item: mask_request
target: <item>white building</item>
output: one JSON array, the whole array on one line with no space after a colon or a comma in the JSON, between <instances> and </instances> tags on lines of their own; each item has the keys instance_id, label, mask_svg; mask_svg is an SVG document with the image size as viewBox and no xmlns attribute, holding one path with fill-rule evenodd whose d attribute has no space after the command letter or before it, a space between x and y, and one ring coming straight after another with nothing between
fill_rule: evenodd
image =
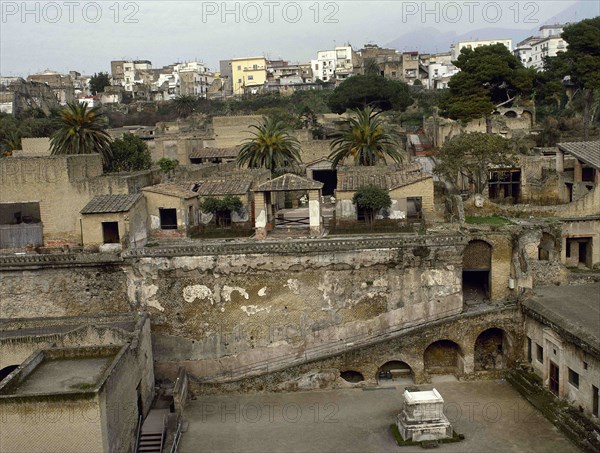
<instances>
[{"instance_id":1,"label":"white building","mask_svg":"<svg viewBox=\"0 0 600 453\"><path fill-rule=\"evenodd\" d=\"M313 77L313 83L319 79L325 82L338 81L342 81L353 75L358 64L356 53L349 44L344 46L338 46L333 50L318 51L316 60L311 60L311 66Z\"/></svg>"},{"instance_id":2,"label":"white building","mask_svg":"<svg viewBox=\"0 0 600 453\"><path fill-rule=\"evenodd\" d=\"M132 61L127 61L123 62L123 81L122 85L125 89L125 91L132 92L134 84L144 84L144 79L140 76L140 71L147 71L152 69L152 65L150 61L146 60L136 60Z\"/></svg>"},{"instance_id":3,"label":"white building","mask_svg":"<svg viewBox=\"0 0 600 453\"><path fill-rule=\"evenodd\" d=\"M495 39L493 40L483 40L465 41L461 41L456 44L451 45L451 51L452 61L456 61L460 53L463 48L474 49L479 47L492 45L499 44L503 44L508 50L512 52L512 39Z\"/></svg>"},{"instance_id":4,"label":"white building","mask_svg":"<svg viewBox=\"0 0 600 453\"><path fill-rule=\"evenodd\" d=\"M544 59L547 57L553 57L567 49L567 43L563 40L561 36L564 26L559 24L545 25L539 28L540 35L529 37L518 43L514 51L515 56L527 67L534 68L538 70L543 70Z\"/></svg>"},{"instance_id":5,"label":"white building","mask_svg":"<svg viewBox=\"0 0 600 453\"><path fill-rule=\"evenodd\" d=\"M313 81L320 80L324 82L329 82L335 79L336 58L336 54L335 50L328 50L324 51L317 51L317 60L311 60L311 67L313 75Z\"/></svg>"},{"instance_id":6,"label":"white building","mask_svg":"<svg viewBox=\"0 0 600 453\"><path fill-rule=\"evenodd\" d=\"M178 74L180 82L180 94L185 95L192 95L205 97L208 89L214 80L214 73L205 67L204 63L196 61L181 63L174 66L173 74Z\"/></svg>"}]
</instances>

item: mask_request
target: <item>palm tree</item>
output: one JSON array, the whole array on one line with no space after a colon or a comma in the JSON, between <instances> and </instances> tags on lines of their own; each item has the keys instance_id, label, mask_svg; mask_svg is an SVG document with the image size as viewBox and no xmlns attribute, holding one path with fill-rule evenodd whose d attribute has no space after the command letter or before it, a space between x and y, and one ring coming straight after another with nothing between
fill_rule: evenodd
<instances>
[{"instance_id":1,"label":"palm tree","mask_svg":"<svg viewBox=\"0 0 600 453\"><path fill-rule=\"evenodd\" d=\"M51 150L53 155L72 154L88 154L99 153L106 167L112 155L111 146L111 139L108 133L104 129L104 115L99 111L99 107L88 109L87 104L76 103L68 103L66 108L60 111L59 119L61 126L51 137Z\"/></svg>"},{"instance_id":2,"label":"palm tree","mask_svg":"<svg viewBox=\"0 0 600 453\"><path fill-rule=\"evenodd\" d=\"M386 156L398 163L403 162L403 156L399 150L399 143L394 134L386 130L382 120L379 116L381 112L375 112L373 108L367 106L364 110L353 109L355 116L347 120L342 131L336 134L336 138L331 142L331 152L329 156L334 169L345 159L352 156L356 165L372 166L381 161L386 163Z\"/></svg>"},{"instance_id":3,"label":"palm tree","mask_svg":"<svg viewBox=\"0 0 600 453\"><path fill-rule=\"evenodd\" d=\"M5 157L12 156L13 151L22 149L21 140L21 134L17 131L10 131L6 136L3 141L5 149L3 155Z\"/></svg>"},{"instance_id":4,"label":"palm tree","mask_svg":"<svg viewBox=\"0 0 600 453\"><path fill-rule=\"evenodd\" d=\"M300 153L300 145L297 139L290 135L288 127L282 122L268 116L263 118L262 124L250 126L253 137L247 139L243 144L237 158L237 162L238 166L246 165L250 168L267 168L274 172L277 168L291 166L297 163L301 162Z\"/></svg>"},{"instance_id":5,"label":"palm tree","mask_svg":"<svg viewBox=\"0 0 600 453\"><path fill-rule=\"evenodd\" d=\"M190 95L182 95L175 98L173 102L174 102L176 111L179 116L185 118L192 114L195 110L198 104L198 98L194 96Z\"/></svg>"}]
</instances>

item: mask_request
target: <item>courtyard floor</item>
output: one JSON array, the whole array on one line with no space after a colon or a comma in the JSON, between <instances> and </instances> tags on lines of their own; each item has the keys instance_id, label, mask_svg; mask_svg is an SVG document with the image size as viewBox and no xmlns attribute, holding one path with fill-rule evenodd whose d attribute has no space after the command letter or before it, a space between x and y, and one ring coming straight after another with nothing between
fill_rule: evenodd
<instances>
[{"instance_id":1,"label":"courtyard floor","mask_svg":"<svg viewBox=\"0 0 600 453\"><path fill-rule=\"evenodd\" d=\"M216 452L423 452L421 447L397 447L391 433L390 427L401 407L403 386L304 392L203 396L189 402L184 414L189 424L178 450L183 453ZM445 412L457 432L465 435L466 439L459 443L439 445L438 452L541 452L578 452L577 448L525 400L506 381L446 382L418 386L423 390L435 387L445 399Z\"/></svg>"}]
</instances>

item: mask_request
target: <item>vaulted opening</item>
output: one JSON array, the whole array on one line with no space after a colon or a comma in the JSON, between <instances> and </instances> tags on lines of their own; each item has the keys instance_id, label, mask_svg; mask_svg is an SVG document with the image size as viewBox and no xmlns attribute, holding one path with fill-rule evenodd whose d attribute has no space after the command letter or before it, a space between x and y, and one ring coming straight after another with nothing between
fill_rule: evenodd
<instances>
[{"instance_id":1,"label":"vaulted opening","mask_svg":"<svg viewBox=\"0 0 600 453\"><path fill-rule=\"evenodd\" d=\"M425 372L431 375L453 375L457 377L462 374L464 367L464 361L462 351L458 344L450 340L439 340L429 345L424 352L424 362Z\"/></svg>"},{"instance_id":2,"label":"vaulted opening","mask_svg":"<svg viewBox=\"0 0 600 453\"><path fill-rule=\"evenodd\" d=\"M507 365L507 356L509 348L508 338L503 330L499 328L491 328L482 332L476 339L474 353L474 359L475 371L494 370L505 369Z\"/></svg>"},{"instance_id":3,"label":"vaulted opening","mask_svg":"<svg viewBox=\"0 0 600 453\"><path fill-rule=\"evenodd\" d=\"M357 371L351 370L347 370L342 372L341 371L340 376L346 381L352 383L356 383L364 381L364 377L363 374Z\"/></svg>"},{"instance_id":4,"label":"vaulted opening","mask_svg":"<svg viewBox=\"0 0 600 453\"><path fill-rule=\"evenodd\" d=\"M414 383L414 375L411 367L406 362L394 360L384 363L378 370L377 375L377 379L379 382L386 381L392 381L402 383Z\"/></svg>"}]
</instances>

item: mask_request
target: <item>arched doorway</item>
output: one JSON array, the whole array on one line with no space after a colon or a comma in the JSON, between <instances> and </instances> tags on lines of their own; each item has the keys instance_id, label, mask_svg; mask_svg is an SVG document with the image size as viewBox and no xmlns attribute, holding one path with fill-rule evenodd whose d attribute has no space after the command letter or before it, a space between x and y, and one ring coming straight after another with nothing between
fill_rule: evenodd
<instances>
[{"instance_id":1,"label":"arched doorway","mask_svg":"<svg viewBox=\"0 0 600 453\"><path fill-rule=\"evenodd\" d=\"M466 302L478 302L490 299L491 285L491 268L492 246L486 242L481 240L473 240L468 243L465 249L463 257L463 270L462 274L463 290L463 300Z\"/></svg>"},{"instance_id":2,"label":"arched doorway","mask_svg":"<svg viewBox=\"0 0 600 453\"><path fill-rule=\"evenodd\" d=\"M507 356L509 348L508 338L505 332L499 328L489 328L479 334L475 342L474 355L474 363L475 371L496 370L507 368Z\"/></svg>"},{"instance_id":3,"label":"arched doorway","mask_svg":"<svg viewBox=\"0 0 600 453\"><path fill-rule=\"evenodd\" d=\"M463 372L464 366L464 360L462 350L458 344L450 340L439 340L429 345L424 352L423 360L425 372L431 375L452 375L456 377L460 376Z\"/></svg>"},{"instance_id":4,"label":"arched doorway","mask_svg":"<svg viewBox=\"0 0 600 453\"><path fill-rule=\"evenodd\" d=\"M376 378L378 382L384 381L392 381L396 383L410 384L414 383L414 375L411 367L406 362L395 360L384 363L378 370Z\"/></svg>"},{"instance_id":5,"label":"arched doorway","mask_svg":"<svg viewBox=\"0 0 600 453\"><path fill-rule=\"evenodd\" d=\"M19 365L10 365L0 369L0 381L1 381L6 378L9 374L17 368L18 368Z\"/></svg>"},{"instance_id":6,"label":"arched doorway","mask_svg":"<svg viewBox=\"0 0 600 453\"><path fill-rule=\"evenodd\" d=\"M356 383L364 381L364 377L363 374L357 371L353 370L348 370L346 371L341 371L340 376L346 381L352 383Z\"/></svg>"}]
</instances>

